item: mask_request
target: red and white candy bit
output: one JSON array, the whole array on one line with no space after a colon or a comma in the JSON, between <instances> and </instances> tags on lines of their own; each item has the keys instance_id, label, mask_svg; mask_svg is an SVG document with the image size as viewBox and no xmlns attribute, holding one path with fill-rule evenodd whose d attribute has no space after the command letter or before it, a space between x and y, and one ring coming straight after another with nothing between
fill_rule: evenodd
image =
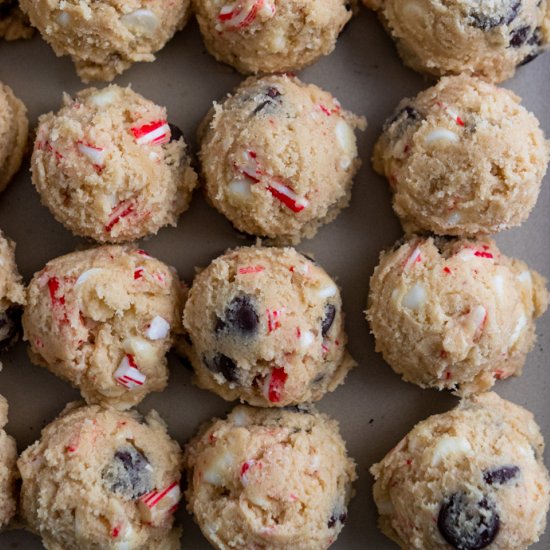
<instances>
[{"instance_id":1,"label":"red and white candy bit","mask_svg":"<svg viewBox=\"0 0 550 550\"><path fill-rule=\"evenodd\" d=\"M247 473L256 463L256 461L252 459L250 459L242 464L240 472L240 477L241 481L244 486L248 485L249 481Z\"/></svg>"},{"instance_id":2,"label":"red and white candy bit","mask_svg":"<svg viewBox=\"0 0 550 550\"><path fill-rule=\"evenodd\" d=\"M412 251L411 252L405 261L403 265L403 272L408 274L417 262L421 262L421 251L418 243L411 247Z\"/></svg>"},{"instance_id":3,"label":"red and white candy bit","mask_svg":"<svg viewBox=\"0 0 550 550\"><path fill-rule=\"evenodd\" d=\"M108 222L104 228L106 232L110 233L114 227L116 225L123 219L131 215L135 210L135 204L130 201L126 200L118 204L113 210L110 217Z\"/></svg>"},{"instance_id":4,"label":"red and white candy bit","mask_svg":"<svg viewBox=\"0 0 550 550\"><path fill-rule=\"evenodd\" d=\"M235 30L245 28L252 24L260 12L266 16L271 17L275 14L276 9L273 0L240 0L224 5L221 9L218 15L219 20L227 30Z\"/></svg>"},{"instance_id":5,"label":"red and white candy bit","mask_svg":"<svg viewBox=\"0 0 550 550\"><path fill-rule=\"evenodd\" d=\"M480 305L476 305L471 311L469 315L473 322L476 328L476 332L482 332L487 318L487 312L486 308Z\"/></svg>"},{"instance_id":6,"label":"red and white candy bit","mask_svg":"<svg viewBox=\"0 0 550 550\"><path fill-rule=\"evenodd\" d=\"M133 277L135 281L142 278L144 274L144 269L142 266L138 266L134 271Z\"/></svg>"},{"instance_id":7,"label":"red and white candy bit","mask_svg":"<svg viewBox=\"0 0 550 550\"><path fill-rule=\"evenodd\" d=\"M266 309L267 321L268 334L269 334L278 329L282 326L280 321L283 311L281 310L272 310Z\"/></svg>"},{"instance_id":8,"label":"red and white candy bit","mask_svg":"<svg viewBox=\"0 0 550 550\"><path fill-rule=\"evenodd\" d=\"M341 108L339 104L335 104L335 107L331 109L326 106L322 104L318 104L317 106L325 115L330 117L333 114L338 114L341 110Z\"/></svg>"},{"instance_id":9,"label":"red and white candy bit","mask_svg":"<svg viewBox=\"0 0 550 550\"><path fill-rule=\"evenodd\" d=\"M435 103L440 107L445 110L445 111L457 125L461 126L465 126L464 122L458 114L452 109L445 104L439 101Z\"/></svg>"},{"instance_id":10,"label":"red and white candy bit","mask_svg":"<svg viewBox=\"0 0 550 550\"><path fill-rule=\"evenodd\" d=\"M127 354L122 360L114 375L115 381L130 390L132 390L143 385L146 380L146 375L140 372L136 363L133 355Z\"/></svg>"},{"instance_id":11,"label":"red and white candy bit","mask_svg":"<svg viewBox=\"0 0 550 550\"><path fill-rule=\"evenodd\" d=\"M266 399L273 403L277 403L281 401L283 391L288 375L283 368L273 368L270 374L266 378L263 385L263 394Z\"/></svg>"},{"instance_id":12,"label":"red and white candy bit","mask_svg":"<svg viewBox=\"0 0 550 550\"><path fill-rule=\"evenodd\" d=\"M35 144L34 148L37 150L45 151L54 154L56 159L56 164L59 164L60 160L64 158L63 155L50 144L49 141L36 141Z\"/></svg>"},{"instance_id":13,"label":"red and white candy bit","mask_svg":"<svg viewBox=\"0 0 550 550\"><path fill-rule=\"evenodd\" d=\"M261 170L258 163L257 158L257 152L248 150L242 154L243 160L243 164L235 165L235 168L254 183L258 183L264 174Z\"/></svg>"},{"instance_id":14,"label":"red and white candy bit","mask_svg":"<svg viewBox=\"0 0 550 550\"><path fill-rule=\"evenodd\" d=\"M263 272L265 269L263 266L257 265L256 266L252 266L242 267L238 269L238 273L242 275L248 274L259 273Z\"/></svg>"},{"instance_id":15,"label":"red and white candy bit","mask_svg":"<svg viewBox=\"0 0 550 550\"><path fill-rule=\"evenodd\" d=\"M171 132L170 127L166 120L160 120L138 126L132 127L131 131L135 138L138 145L156 145L168 143L171 138Z\"/></svg>"},{"instance_id":16,"label":"red and white candy bit","mask_svg":"<svg viewBox=\"0 0 550 550\"><path fill-rule=\"evenodd\" d=\"M138 504L138 508L143 521L154 525L160 523L164 520L165 516L172 513L176 510L181 497L181 492L178 481L175 481L163 490L154 490L140 497Z\"/></svg>"},{"instance_id":17,"label":"red and white candy bit","mask_svg":"<svg viewBox=\"0 0 550 550\"><path fill-rule=\"evenodd\" d=\"M92 146L92 145L83 143L82 141L77 142L77 147L80 153L86 157L92 164L97 171L100 171L104 168L106 151L104 148Z\"/></svg>"},{"instance_id":18,"label":"red and white candy bit","mask_svg":"<svg viewBox=\"0 0 550 550\"><path fill-rule=\"evenodd\" d=\"M306 199L295 194L294 191L287 186L274 180L268 185L268 189L273 196L279 200L294 212L297 213L303 210L309 205L309 201Z\"/></svg>"}]
</instances>

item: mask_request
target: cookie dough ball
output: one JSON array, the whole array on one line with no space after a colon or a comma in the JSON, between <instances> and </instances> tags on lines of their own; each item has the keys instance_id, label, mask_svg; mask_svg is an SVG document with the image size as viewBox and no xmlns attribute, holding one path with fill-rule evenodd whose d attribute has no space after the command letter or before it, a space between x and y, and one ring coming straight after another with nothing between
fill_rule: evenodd
<instances>
[{"instance_id":1,"label":"cookie dough ball","mask_svg":"<svg viewBox=\"0 0 550 550\"><path fill-rule=\"evenodd\" d=\"M27 39L32 36L32 29L29 25L26 17L19 8L18 1L16 0L0 0L0 38L10 41L24 38Z\"/></svg>"},{"instance_id":2,"label":"cookie dough ball","mask_svg":"<svg viewBox=\"0 0 550 550\"><path fill-rule=\"evenodd\" d=\"M122 246L107 246L73 253L52 260L34 276L27 290L27 307L23 315L25 338L29 343L31 360L63 378L79 389L87 402L126 408L138 403L150 392L163 390L166 385L168 374L165 356L179 330L184 292L174 269L148 255L144 251Z\"/></svg>"},{"instance_id":3,"label":"cookie dough ball","mask_svg":"<svg viewBox=\"0 0 550 550\"><path fill-rule=\"evenodd\" d=\"M15 244L10 240L6 239L0 230L0 351L4 351L13 345L18 338L20 333L22 307L25 302L25 290L15 262Z\"/></svg>"},{"instance_id":4,"label":"cookie dough ball","mask_svg":"<svg viewBox=\"0 0 550 550\"><path fill-rule=\"evenodd\" d=\"M95 406L77 407L71 403L60 416L42 430L41 439L25 450L17 462L22 477L21 500L21 514L28 527L38 534L48 549L93 550L99 548L121 549L126 548L179 550L179 529L173 528L173 515L181 496L179 484L181 475L182 457L180 446L167 435L165 424L155 411L150 412L144 420L136 413L123 413Z\"/></svg>"},{"instance_id":5,"label":"cookie dough ball","mask_svg":"<svg viewBox=\"0 0 550 550\"><path fill-rule=\"evenodd\" d=\"M194 516L204 535L216 549L267 548L274 550L316 550L329 547L336 539L346 520L348 503L352 493L351 484L356 478L354 461L347 456L344 442L339 433L337 423L311 408L294 408L286 410L259 409L239 405L223 420L213 420L187 446L185 460L189 482L186 494L189 510Z\"/></svg>"},{"instance_id":6,"label":"cookie dough ball","mask_svg":"<svg viewBox=\"0 0 550 550\"><path fill-rule=\"evenodd\" d=\"M383 254L370 282L369 306L367 314L376 342L376 349L403 379L423 387L454 390L464 394L486 390L499 379L521 374L527 352L533 347L535 339L535 319L544 313L549 302L545 279L518 260L503 256L492 240L451 240L414 238Z\"/></svg>"},{"instance_id":7,"label":"cookie dough ball","mask_svg":"<svg viewBox=\"0 0 550 550\"><path fill-rule=\"evenodd\" d=\"M339 34L352 16L352 2L345 0L242 0L235 1L220 0L194 0L194 7L206 47L215 58L232 66L243 73L275 73L298 70L315 61L321 56L330 54L334 48Z\"/></svg>"},{"instance_id":8,"label":"cookie dough ball","mask_svg":"<svg viewBox=\"0 0 550 550\"><path fill-rule=\"evenodd\" d=\"M110 81L127 69L135 62L150 62L155 60L154 54L165 46L175 33L184 27L189 17L191 0L122 0L20 0L21 7L28 15L33 26L37 28L58 56L70 55L75 65L78 74L83 81L98 80Z\"/></svg>"},{"instance_id":9,"label":"cookie dough ball","mask_svg":"<svg viewBox=\"0 0 550 550\"><path fill-rule=\"evenodd\" d=\"M0 192L4 190L11 179L20 168L27 142L28 132L28 123L26 107L14 94L10 87L0 82Z\"/></svg>"},{"instance_id":10,"label":"cookie dough ball","mask_svg":"<svg viewBox=\"0 0 550 550\"><path fill-rule=\"evenodd\" d=\"M550 148L535 116L520 105L520 98L511 92L468 76L444 77L436 86L422 92L416 98L402 100L392 118L386 122L383 133L375 147L373 160L376 171L388 178L394 194L393 206L406 231L430 231L440 234L464 236L492 233L518 225L525 221L536 202L542 180L547 170Z\"/></svg>"},{"instance_id":11,"label":"cookie dough ball","mask_svg":"<svg viewBox=\"0 0 550 550\"><path fill-rule=\"evenodd\" d=\"M215 260L197 276L190 291L184 314L184 325L192 342L188 352L195 371L197 384L216 393L227 400L240 399L256 406L282 406L317 400L340 384L354 363L345 348L347 341L339 289L323 269L291 248L242 247L228 252Z\"/></svg>"},{"instance_id":12,"label":"cookie dough ball","mask_svg":"<svg viewBox=\"0 0 550 550\"><path fill-rule=\"evenodd\" d=\"M539 428L528 411L500 398L493 392L462 401L454 410L431 417L417 425L382 461L370 469L375 477L374 496L380 516L379 525L383 532L405 550L441 550L449 548L460 550L477 550L488 547L497 550L523 550L538 540L544 531L549 503L550 480L542 459L544 444Z\"/></svg>"},{"instance_id":13,"label":"cookie dough ball","mask_svg":"<svg viewBox=\"0 0 550 550\"><path fill-rule=\"evenodd\" d=\"M15 440L3 430L8 421L8 404L5 398L0 395L0 498L0 529L6 526L11 519L15 515L17 505L15 496L16 488L16 480L18 476L16 467L17 453Z\"/></svg>"},{"instance_id":14,"label":"cookie dough ball","mask_svg":"<svg viewBox=\"0 0 550 550\"><path fill-rule=\"evenodd\" d=\"M311 238L320 226L333 220L342 208L349 203L352 180L359 166L354 129L365 127L365 120L344 110L333 96L313 85L306 85L293 76L272 76L258 79L249 78L221 105L216 104L203 123L201 132L202 144L200 155L207 196L212 204L231 221L238 230L260 236L268 237L283 243L297 243L303 237Z\"/></svg>"},{"instance_id":15,"label":"cookie dough ball","mask_svg":"<svg viewBox=\"0 0 550 550\"><path fill-rule=\"evenodd\" d=\"M100 242L122 242L134 240L150 234L156 234L162 226L176 225L178 217L188 207L197 178L186 152L186 145L180 130L167 122L166 110L129 89L112 85L101 90L92 88L81 91L73 100L65 94L63 107L56 113L49 113L40 117L32 159L33 182L41 196L42 201L57 219L75 234L92 238Z\"/></svg>"},{"instance_id":16,"label":"cookie dough ball","mask_svg":"<svg viewBox=\"0 0 550 550\"><path fill-rule=\"evenodd\" d=\"M550 38L550 5L547 0L448 0L444 2L437 0L363 0L367 6L377 11L383 23L395 41L399 52L405 64L418 71L438 76L464 73L478 75L489 81L499 82L513 76L517 66L525 65L547 49Z\"/></svg>"}]
</instances>

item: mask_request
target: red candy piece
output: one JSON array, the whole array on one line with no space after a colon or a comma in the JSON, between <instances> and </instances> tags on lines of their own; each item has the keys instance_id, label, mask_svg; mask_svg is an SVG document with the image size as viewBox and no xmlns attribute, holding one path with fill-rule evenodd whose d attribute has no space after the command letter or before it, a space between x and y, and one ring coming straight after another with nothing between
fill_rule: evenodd
<instances>
[{"instance_id":1,"label":"red candy piece","mask_svg":"<svg viewBox=\"0 0 550 550\"><path fill-rule=\"evenodd\" d=\"M268 187L268 189L274 197L279 200L294 212L297 213L303 210L310 203L305 199L297 196L292 189L278 182L274 181Z\"/></svg>"},{"instance_id":2,"label":"red candy piece","mask_svg":"<svg viewBox=\"0 0 550 550\"><path fill-rule=\"evenodd\" d=\"M421 262L421 252L419 246L420 243L416 243L416 244L412 246L412 250L410 254L403 264L403 272L408 273L414 266L417 262Z\"/></svg>"},{"instance_id":3,"label":"red candy piece","mask_svg":"<svg viewBox=\"0 0 550 550\"><path fill-rule=\"evenodd\" d=\"M267 396L270 402L275 403L280 402L284 388L288 375L283 368L273 368L268 378L269 381L267 391Z\"/></svg>"},{"instance_id":4,"label":"red candy piece","mask_svg":"<svg viewBox=\"0 0 550 550\"><path fill-rule=\"evenodd\" d=\"M109 221L104 228L106 232L110 233L114 226L120 222L120 220L128 216L134 212L135 205L128 201L123 201L113 209Z\"/></svg>"},{"instance_id":5,"label":"red candy piece","mask_svg":"<svg viewBox=\"0 0 550 550\"><path fill-rule=\"evenodd\" d=\"M266 311L267 315L267 319L268 333L269 334L282 326L279 320L282 312L278 310L271 310L267 309Z\"/></svg>"},{"instance_id":6,"label":"red candy piece","mask_svg":"<svg viewBox=\"0 0 550 550\"><path fill-rule=\"evenodd\" d=\"M259 266L251 266L240 268L238 269L238 273L241 274L246 274L259 273L264 271L266 269L262 266L257 265Z\"/></svg>"},{"instance_id":7,"label":"red candy piece","mask_svg":"<svg viewBox=\"0 0 550 550\"><path fill-rule=\"evenodd\" d=\"M494 258L493 254L489 252L476 250L474 254L477 257L492 259Z\"/></svg>"},{"instance_id":8,"label":"red candy piece","mask_svg":"<svg viewBox=\"0 0 550 550\"><path fill-rule=\"evenodd\" d=\"M231 30L242 29L252 24L256 18L259 12L264 6L265 0L255 0L252 3L242 0L223 6L219 13L218 18L224 25L227 29ZM275 6L269 6L273 15L275 12Z\"/></svg>"},{"instance_id":9,"label":"red candy piece","mask_svg":"<svg viewBox=\"0 0 550 550\"><path fill-rule=\"evenodd\" d=\"M171 137L171 130L166 120L160 120L130 128L135 138L138 145L164 144L169 142Z\"/></svg>"}]
</instances>

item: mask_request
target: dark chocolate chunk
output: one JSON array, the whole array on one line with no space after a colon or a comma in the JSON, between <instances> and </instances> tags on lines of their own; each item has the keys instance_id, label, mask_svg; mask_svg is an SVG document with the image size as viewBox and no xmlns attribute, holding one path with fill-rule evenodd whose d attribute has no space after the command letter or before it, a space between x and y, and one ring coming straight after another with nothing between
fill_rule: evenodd
<instances>
[{"instance_id":1,"label":"dark chocolate chunk","mask_svg":"<svg viewBox=\"0 0 550 550\"><path fill-rule=\"evenodd\" d=\"M326 304L324 311L325 315L322 321L322 336L325 337L333 324L336 314L336 307L332 304Z\"/></svg>"},{"instance_id":2,"label":"dark chocolate chunk","mask_svg":"<svg viewBox=\"0 0 550 550\"><path fill-rule=\"evenodd\" d=\"M208 369L214 373L221 374L227 381L234 382L238 382L239 378L238 373L238 367L232 359L223 354L217 354L210 362L204 358L204 362Z\"/></svg>"},{"instance_id":3,"label":"dark chocolate chunk","mask_svg":"<svg viewBox=\"0 0 550 550\"><path fill-rule=\"evenodd\" d=\"M522 26L513 30L510 34L510 38L509 45L514 48L518 48L524 45L531 37L531 26Z\"/></svg>"},{"instance_id":4,"label":"dark chocolate chunk","mask_svg":"<svg viewBox=\"0 0 550 550\"><path fill-rule=\"evenodd\" d=\"M502 9L502 13L489 15L485 13L476 11L470 12L470 19L469 23L470 25L485 31L490 30L499 26L510 24L518 16L521 6L521 0L510 0Z\"/></svg>"},{"instance_id":5,"label":"dark chocolate chunk","mask_svg":"<svg viewBox=\"0 0 550 550\"><path fill-rule=\"evenodd\" d=\"M104 469L102 473L103 480L108 489L115 493L119 494L126 498L134 500L153 489L153 483L152 468L146 457L132 445L128 445L117 450L114 455L112 460Z\"/></svg>"},{"instance_id":6,"label":"dark chocolate chunk","mask_svg":"<svg viewBox=\"0 0 550 550\"><path fill-rule=\"evenodd\" d=\"M182 130L177 126L171 123L169 123L169 125L171 133L170 142L177 141L184 137Z\"/></svg>"},{"instance_id":7,"label":"dark chocolate chunk","mask_svg":"<svg viewBox=\"0 0 550 550\"><path fill-rule=\"evenodd\" d=\"M275 87L271 86L271 87L267 88L264 94L266 98L252 111L252 115L257 115L267 107L273 105L282 101L279 99L282 95L279 90Z\"/></svg>"},{"instance_id":8,"label":"dark chocolate chunk","mask_svg":"<svg viewBox=\"0 0 550 550\"><path fill-rule=\"evenodd\" d=\"M499 532L500 524L500 519L494 503L484 496L481 500L475 499L463 492L458 492L453 494L443 502L439 512L437 526L443 538L454 548L458 550L481 550L493 542Z\"/></svg>"},{"instance_id":9,"label":"dark chocolate chunk","mask_svg":"<svg viewBox=\"0 0 550 550\"><path fill-rule=\"evenodd\" d=\"M17 341L21 331L21 323L22 309L18 307L13 306L0 313L0 351L5 351Z\"/></svg>"},{"instance_id":10,"label":"dark chocolate chunk","mask_svg":"<svg viewBox=\"0 0 550 550\"><path fill-rule=\"evenodd\" d=\"M251 295L242 294L234 297L226 309L224 319L217 319L215 329L216 333L226 330L239 333L243 336L252 336L257 332L259 324L259 318L254 303L254 299Z\"/></svg>"},{"instance_id":11,"label":"dark chocolate chunk","mask_svg":"<svg viewBox=\"0 0 550 550\"><path fill-rule=\"evenodd\" d=\"M338 522L343 525L344 525L347 519L347 513L345 512L333 512L329 519L327 523L328 528L333 528L336 524Z\"/></svg>"},{"instance_id":12,"label":"dark chocolate chunk","mask_svg":"<svg viewBox=\"0 0 550 550\"><path fill-rule=\"evenodd\" d=\"M517 477L520 472L520 467L513 465L511 466L504 466L489 470L485 470L483 473L483 478L486 483L490 485L500 485L505 484L509 481Z\"/></svg>"}]
</instances>

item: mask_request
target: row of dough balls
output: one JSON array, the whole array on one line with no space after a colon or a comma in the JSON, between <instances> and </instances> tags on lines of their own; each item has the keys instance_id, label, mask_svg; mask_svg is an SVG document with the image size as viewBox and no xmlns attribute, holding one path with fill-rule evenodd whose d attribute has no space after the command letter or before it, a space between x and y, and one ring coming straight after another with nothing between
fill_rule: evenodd
<instances>
[{"instance_id":1,"label":"row of dough balls","mask_svg":"<svg viewBox=\"0 0 550 550\"><path fill-rule=\"evenodd\" d=\"M176 31L183 28L194 10L206 47L214 57L246 74L296 71L333 51L338 36L355 11L356 0L179 0L167 3L160 0L150 0L145 8L141 0L130 0L123 3L113 1L21 0L21 7L58 55L70 55L82 80L111 80L136 62L154 61L154 54L170 40ZM550 40L550 3L546 0L497 0L490 2L459 0L444 2L436 0L363 0L364 4L377 12L382 22L395 41L403 61L415 70L436 76L464 73L478 75L496 83L514 75L517 66L526 64L548 48ZM21 24L21 13L17 11L3 23L0 18L0 35L14 38L28 33ZM0 8L8 9L15 2L2 0Z\"/></svg>"},{"instance_id":2,"label":"row of dough balls","mask_svg":"<svg viewBox=\"0 0 550 550\"><path fill-rule=\"evenodd\" d=\"M387 122L373 152L374 169L388 178L393 192L393 206L407 232L430 231L440 235L474 236L493 233L523 223L535 205L548 164L550 147L535 117L520 105L520 99L509 91L468 76L444 77L437 85L401 102ZM267 238L279 244L294 244L315 234L319 226L332 221L349 202L353 178L360 165L354 131L365 127L365 119L344 110L332 95L287 75L247 79L220 104L215 103L199 128L201 170L207 198L240 231ZM180 214L187 208L198 180L180 130L168 122L167 112L130 89L111 85L101 90L91 88L65 99L61 111L40 116L32 158L33 182L51 213L73 233L103 242L125 242L156 233L164 225L175 225ZM5 86L0 99L6 106L0 125L0 166L5 166L3 186L20 162L26 134L25 109Z\"/></svg>"},{"instance_id":3,"label":"row of dough balls","mask_svg":"<svg viewBox=\"0 0 550 550\"><path fill-rule=\"evenodd\" d=\"M144 418L136 411L124 412L72 403L42 431L41 438L17 457L15 441L1 429L7 421L7 402L0 395L0 528L7 525L16 511L18 496L21 525L40 536L46 548L133 548L179 550L181 529L174 525L174 513L182 496L180 485L182 471L187 474L186 506L211 544L221 550L262 547L285 550L320 550L328 548L337 538L346 520L356 474L355 462L347 454L337 423L309 406L280 409L258 409L239 405L224 419L215 419L204 424L182 452L178 443L169 437L165 424L154 410ZM463 400L455 409L420 422L371 471L375 478L374 497L379 513L379 527L405 550L479 550L488 546L502 550L524 550L544 532L549 504L550 480L542 459L544 441L532 414L490 392ZM17 478L21 478L20 493L16 489Z\"/></svg>"},{"instance_id":4,"label":"row of dough balls","mask_svg":"<svg viewBox=\"0 0 550 550\"><path fill-rule=\"evenodd\" d=\"M174 269L133 246L103 246L73 253L52 260L34 276L25 291L16 270L12 243L1 239L0 348L5 349L17 338L18 319L24 304L22 322L31 360L77 387L86 401L126 409L140 402L150 392L164 390L168 376L166 354L173 346L192 363L196 384L230 401L239 399L255 406L278 407L316 401L337 387L355 364L348 352L339 287L321 267L292 248L243 247L225 252L197 275L189 292ZM526 356L535 342L535 319L547 309L548 297L544 278L520 261L504 256L491 240L441 239L412 237L384 253L371 279L367 316L376 340L376 348L403 379L425 387L448 389L463 395L487 391L497 380L521 374Z\"/></svg>"}]
</instances>

